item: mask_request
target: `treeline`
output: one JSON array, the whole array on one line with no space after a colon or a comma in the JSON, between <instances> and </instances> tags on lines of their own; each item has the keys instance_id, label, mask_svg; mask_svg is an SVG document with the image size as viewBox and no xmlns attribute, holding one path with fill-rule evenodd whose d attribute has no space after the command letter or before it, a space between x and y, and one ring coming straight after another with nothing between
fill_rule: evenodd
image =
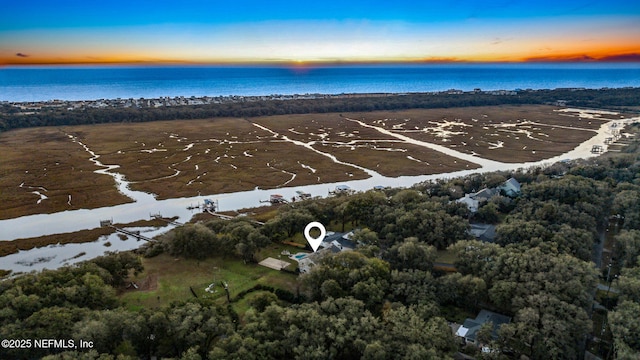
<instances>
[{"instance_id":1,"label":"treeline","mask_svg":"<svg viewBox=\"0 0 640 360\"><path fill-rule=\"evenodd\" d=\"M345 97L337 98L255 101L201 105L148 108L90 108L71 110L60 108L51 108L28 114L19 113L18 109L6 104L0 105L0 132L18 128L42 126L77 125L107 123L142 122L166 120L199 119L221 117L251 117L273 115L339 112L351 112L421 108L441 108L517 104L552 104L559 100L566 100L568 105L574 106L623 109L627 107L633 112L640 98L640 88L624 88L622 89L595 89L573 90L565 89L520 91L515 95L494 95L483 93L446 94L442 93L432 94L413 94L373 97Z\"/></svg>"}]
</instances>

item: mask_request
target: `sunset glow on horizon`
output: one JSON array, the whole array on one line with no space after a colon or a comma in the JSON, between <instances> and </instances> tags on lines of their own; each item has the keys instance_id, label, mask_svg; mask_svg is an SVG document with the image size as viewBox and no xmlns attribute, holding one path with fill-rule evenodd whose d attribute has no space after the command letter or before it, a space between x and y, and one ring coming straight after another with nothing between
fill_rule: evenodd
<instances>
[{"instance_id":1,"label":"sunset glow on horizon","mask_svg":"<svg viewBox=\"0 0 640 360\"><path fill-rule=\"evenodd\" d=\"M119 0L99 3L72 1L53 2L43 1L5 3L0 19L0 65L95 64L265 64L475 62L548 62L619 61L640 62L640 4L636 1L501 1L460 1L453 4L419 4L414 1L394 1L391 5L381 1L363 1L310 3L279 1L266 2L248 1L220 4L199 0L176 2L163 1L131 3Z\"/></svg>"}]
</instances>

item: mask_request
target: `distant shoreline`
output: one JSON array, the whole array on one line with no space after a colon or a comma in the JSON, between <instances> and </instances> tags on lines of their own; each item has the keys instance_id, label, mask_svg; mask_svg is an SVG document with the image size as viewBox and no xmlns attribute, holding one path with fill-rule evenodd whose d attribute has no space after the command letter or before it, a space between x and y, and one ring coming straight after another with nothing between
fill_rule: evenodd
<instances>
[{"instance_id":1,"label":"distant shoreline","mask_svg":"<svg viewBox=\"0 0 640 360\"><path fill-rule=\"evenodd\" d=\"M74 100L55 99L36 101L16 101L0 100L0 105L11 105L15 106L28 105L59 107L65 104L98 108L113 107L136 107L140 108L149 107L174 106L193 106L226 103L235 103L265 101L276 101L299 100L371 98L424 95L453 95L476 94L503 95L517 95L521 93L531 93L543 91L579 91L640 90L640 87L615 87L593 88L580 87L570 88L528 89L517 89L483 90L479 88L469 91L454 88L441 91L407 92L377 92L355 93L315 93L293 94L251 95L200 96L173 96L129 98L109 98ZM145 106L144 102L154 102L156 106ZM91 105L102 102L102 106ZM136 105L132 101L139 102Z\"/></svg>"},{"instance_id":2,"label":"distant shoreline","mask_svg":"<svg viewBox=\"0 0 640 360\"><path fill-rule=\"evenodd\" d=\"M640 95L640 87L598 89L576 88L560 88L552 90L539 90L527 89L488 91L477 89L470 91L451 89L443 91L412 93L364 93L281 95L255 96L186 97L132 98L107 100L75 101L56 100L43 102L16 102L0 101L0 132L27 127L115 123L129 123L174 120L218 118L248 118L262 116L321 113L364 112L383 110L425 109L509 105L547 105L602 109L631 113L640 113L640 105L636 102Z\"/></svg>"}]
</instances>

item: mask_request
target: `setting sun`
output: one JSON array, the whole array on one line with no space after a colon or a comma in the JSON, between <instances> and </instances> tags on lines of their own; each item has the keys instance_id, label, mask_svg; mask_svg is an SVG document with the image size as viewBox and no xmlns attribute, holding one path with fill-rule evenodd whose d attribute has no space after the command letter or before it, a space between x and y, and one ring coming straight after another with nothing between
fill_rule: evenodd
<instances>
[{"instance_id":1,"label":"setting sun","mask_svg":"<svg viewBox=\"0 0 640 360\"><path fill-rule=\"evenodd\" d=\"M193 0L178 7L171 1L158 1L150 8L140 4L121 2L72 4L43 2L15 2L4 6L0 19L0 64L194 63L217 64L248 63L289 63L432 62L601 61L637 61L640 57L640 6L636 2L616 1L605 4L575 1L565 2L510 3L500 7L471 3L464 6L406 3L383 4L357 1L343 8L332 2L292 8L286 3L265 4L254 1L229 4L223 9ZM128 11L114 11L122 7Z\"/></svg>"}]
</instances>

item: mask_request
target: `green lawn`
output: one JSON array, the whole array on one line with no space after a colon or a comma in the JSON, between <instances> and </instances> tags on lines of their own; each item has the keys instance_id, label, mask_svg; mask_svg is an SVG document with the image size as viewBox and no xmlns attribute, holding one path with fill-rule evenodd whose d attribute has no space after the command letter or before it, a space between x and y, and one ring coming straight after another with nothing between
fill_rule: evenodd
<instances>
[{"instance_id":1,"label":"green lawn","mask_svg":"<svg viewBox=\"0 0 640 360\"><path fill-rule=\"evenodd\" d=\"M447 250L438 250L437 252L437 256L435 262L449 264L453 264L457 259L457 257L455 253L451 251Z\"/></svg>"},{"instance_id":2,"label":"green lawn","mask_svg":"<svg viewBox=\"0 0 640 360\"><path fill-rule=\"evenodd\" d=\"M339 232L343 232L342 229L342 222L338 221L333 221L325 227L327 231ZM349 221L344 223L344 232L348 232L359 227L353 226L353 222Z\"/></svg>"},{"instance_id":3,"label":"green lawn","mask_svg":"<svg viewBox=\"0 0 640 360\"><path fill-rule=\"evenodd\" d=\"M145 284L145 279L157 278L157 287L147 290L129 290L120 295L121 300L125 302L129 309L136 310L146 307L154 308L168 305L174 301L181 301L193 298L190 287L194 290L198 297L218 299L223 304L226 300L225 292L220 284L221 280L227 282L229 286L231 297L258 284L267 285L295 292L297 285L297 276L292 274L274 270L252 263L244 264L241 260L216 258L199 261L188 259L171 257L165 253L156 257L142 260L146 271L131 279L140 285ZM210 294L204 290L214 281L216 293Z\"/></svg>"}]
</instances>

